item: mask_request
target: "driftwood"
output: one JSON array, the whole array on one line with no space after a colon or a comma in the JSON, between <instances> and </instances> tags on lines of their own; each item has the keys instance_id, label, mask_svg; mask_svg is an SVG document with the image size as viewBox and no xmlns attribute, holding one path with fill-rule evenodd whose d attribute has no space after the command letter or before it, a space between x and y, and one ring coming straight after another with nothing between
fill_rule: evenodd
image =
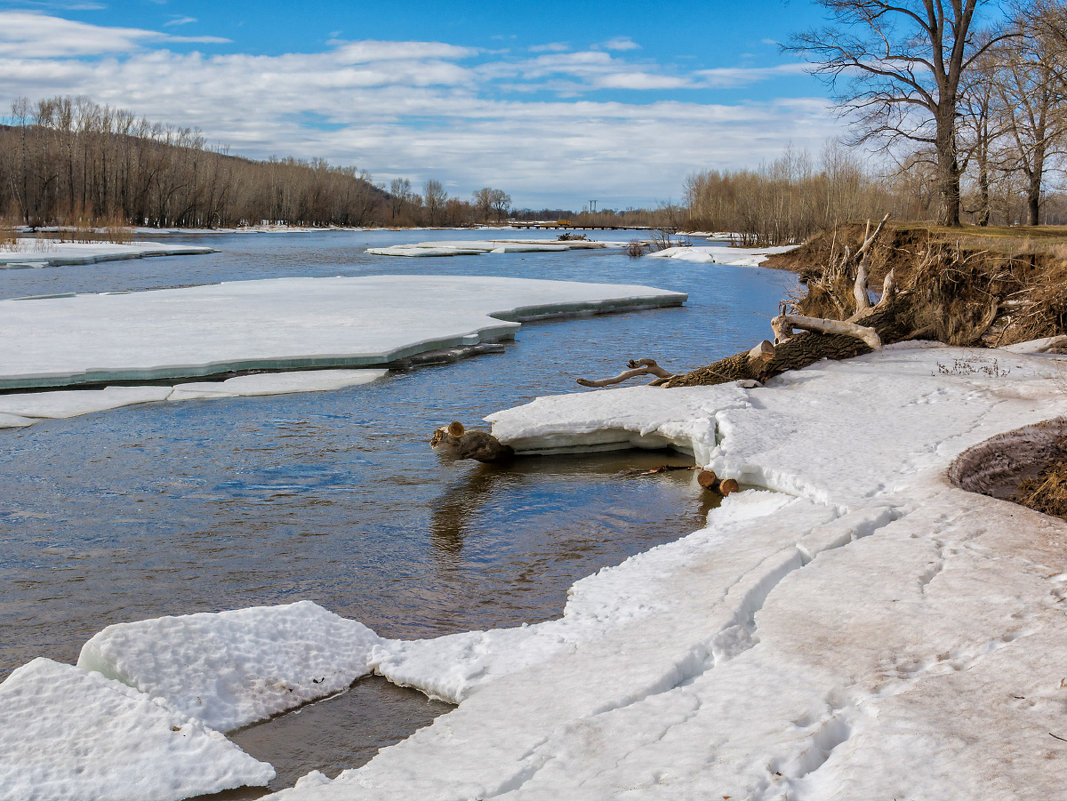
<instances>
[{"instance_id":1,"label":"driftwood","mask_svg":"<svg viewBox=\"0 0 1067 801\"><path fill-rule=\"evenodd\" d=\"M466 431L463 425L456 420L447 426L436 429L430 441L431 447L446 457L454 459L474 459L481 462L490 463L508 461L514 457L514 451L510 446L500 443L497 438L486 432Z\"/></svg>"},{"instance_id":2,"label":"driftwood","mask_svg":"<svg viewBox=\"0 0 1067 801\"><path fill-rule=\"evenodd\" d=\"M581 378L576 379L578 384L588 387L603 387L613 385L638 376L647 375L657 376L657 381L653 381L652 385L659 385L676 375L659 366L655 360L646 358L636 360L629 360L628 365L629 369L612 378L594 380Z\"/></svg>"},{"instance_id":3,"label":"driftwood","mask_svg":"<svg viewBox=\"0 0 1067 801\"><path fill-rule=\"evenodd\" d=\"M724 497L739 490L739 485L737 481L731 478L720 479L713 471L707 470L702 470L698 475L697 480L699 485L705 489L716 492L724 496Z\"/></svg>"}]
</instances>

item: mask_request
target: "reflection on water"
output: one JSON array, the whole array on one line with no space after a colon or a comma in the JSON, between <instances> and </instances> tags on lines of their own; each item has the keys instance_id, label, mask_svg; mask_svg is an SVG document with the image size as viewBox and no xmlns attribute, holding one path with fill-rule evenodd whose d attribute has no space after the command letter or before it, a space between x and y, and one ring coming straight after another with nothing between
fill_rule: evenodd
<instances>
[{"instance_id":1,"label":"reflection on water","mask_svg":"<svg viewBox=\"0 0 1067 801\"><path fill-rule=\"evenodd\" d=\"M0 678L37 655L73 663L84 640L109 624L152 617L310 599L339 614L362 621L384 636L411 638L543 620L560 614L569 585L579 578L701 526L709 502L686 471L639 477L625 471L669 461L668 454L633 452L521 460L506 468L441 461L427 446L432 430L454 419L474 425L487 414L548 394L576 391L575 377L614 375L628 358L650 356L674 371L700 366L761 340L781 298L796 284L786 273L658 260L633 260L617 252L517 254L406 260L366 256L360 241L381 245L417 235L389 233L202 238L227 252L201 257L154 259L42 270L2 271L0 296L123 289L282 275L352 275L393 272L501 275L644 284L691 293L687 307L527 325L505 349L453 364L396 372L372 385L303 395L148 404L0 433ZM340 743L341 751L374 741L361 734ZM338 703L365 703L349 692Z\"/></svg>"}]
</instances>

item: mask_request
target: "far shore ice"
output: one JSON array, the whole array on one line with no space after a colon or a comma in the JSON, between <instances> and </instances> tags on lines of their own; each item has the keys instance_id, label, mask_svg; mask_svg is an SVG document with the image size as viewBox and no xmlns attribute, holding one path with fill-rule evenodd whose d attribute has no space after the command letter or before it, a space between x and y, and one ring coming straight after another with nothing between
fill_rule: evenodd
<instances>
[{"instance_id":1,"label":"far shore ice","mask_svg":"<svg viewBox=\"0 0 1067 801\"><path fill-rule=\"evenodd\" d=\"M198 255L216 252L212 247L163 244L154 242L138 241L127 243L89 242L61 242L44 239L21 237L12 245L0 246L0 269L42 268L68 265L91 264L100 262L161 256Z\"/></svg>"},{"instance_id":2,"label":"far shore ice","mask_svg":"<svg viewBox=\"0 0 1067 801\"><path fill-rule=\"evenodd\" d=\"M122 784L139 770L175 780L168 799L192 793L198 777L250 783L269 769L249 762L229 773L233 752L204 749L201 768L188 776L182 751L130 749L140 732L103 725L149 697L179 730L208 721L224 731L297 705L369 672L459 705L427 727L332 780L315 771L271 798L286 801L601 799L733 798L755 801L916 798L962 801L987 798L1045 801L1063 796L1063 775L1053 767L1067 754L1067 523L963 488L948 478L956 457L995 436L1067 414L1067 360L1036 342L994 351L911 341L843 362L821 362L754 387L618 388L546 397L490 416L494 434L523 454L669 445L746 486L709 513L706 527L580 580L571 589L561 618L531 625L409 641L387 639L308 602L112 625L87 642L77 668L35 660L0 684L0 755L17 747L18 760L0 766L0 787L55 780L53 798L93 798L86 788L112 787L116 798L138 798ZM90 686L77 679L86 672L101 677ZM23 743L31 719L37 744Z\"/></svg>"}]
</instances>

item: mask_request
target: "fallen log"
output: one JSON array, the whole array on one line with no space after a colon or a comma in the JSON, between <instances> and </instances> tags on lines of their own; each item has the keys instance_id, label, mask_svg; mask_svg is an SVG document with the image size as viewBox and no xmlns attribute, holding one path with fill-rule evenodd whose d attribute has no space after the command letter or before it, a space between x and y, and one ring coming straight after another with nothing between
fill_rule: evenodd
<instances>
[{"instance_id":1,"label":"fallen log","mask_svg":"<svg viewBox=\"0 0 1067 801\"><path fill-rule=\"evenodd\" d=\"M739 490L739 484L735 479L729 478L720 479L713 471L707 470L702 470L698 475L697 480L699 485L706 490L716 492L724 496L724 497Z\"/></svg>"}]
</instances>

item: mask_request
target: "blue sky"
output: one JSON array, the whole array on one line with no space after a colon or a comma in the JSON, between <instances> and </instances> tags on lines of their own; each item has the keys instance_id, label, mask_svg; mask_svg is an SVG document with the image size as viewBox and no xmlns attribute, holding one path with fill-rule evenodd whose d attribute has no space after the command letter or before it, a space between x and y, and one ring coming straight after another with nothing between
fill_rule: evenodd
<instances>
[{"instance_id":1,"label":"blue sky","mask_svg":"<svg viewBox=\"0 0 1067 801\"><path fill-rule=\"evenodd\" d=\"M518 207L578 206L595 196L601 208L653 205L682 197L685 176L701 169L754 166L778 156L787 146L817 154L842 127L828 104L825 87L805 72L802 60L777 46L792 33L819 23L821 11L807 1L561 3L392 2L248 3L165 0L0 2L0 109L19 96L83 95L164 123L199 128L209 141L254 159L270 156L318 157L368 170L380 183L406 176L418 189L428 178L440 179L451 194L465 197L484 184L507 190Z\"/></svg>"}]
</instances>

